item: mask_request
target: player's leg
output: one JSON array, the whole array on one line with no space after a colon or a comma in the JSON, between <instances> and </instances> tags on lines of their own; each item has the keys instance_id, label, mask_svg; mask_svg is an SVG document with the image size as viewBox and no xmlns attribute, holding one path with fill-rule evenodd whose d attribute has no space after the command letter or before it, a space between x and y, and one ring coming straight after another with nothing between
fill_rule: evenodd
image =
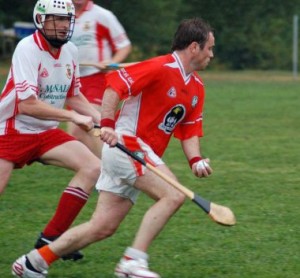
<instances>
[{"instance_id":1,"label":"player's leg","mask_svg":"<svg viewBox=\"0 0 300 278\"><path fill-rule=\"evenodd\" d=\"M142 191L156 201L155 204L150 207L144 216L137 233L136 234L135 239L131 247L127 248L122 259L120 261L116 268L115 273L118 277L124 277L124 275L132 275L135 277L159 277L158 274L148 269L148 257L147 250L151 243L164 227L173 214L177 211L184 202L185 196L149 170L146 170L143 176L138 177L135 183L135 187ZM175 177L167 167L166 165L159 165L158 168L165 173L175 179Z\"/></svg>"},{"instance_id":2,"label":"player's leg","mask_svg":"<svg viewBox=\"0 0 300 278\"><path fill-rule=\"evenodd\" d=\"M43 163L65 168L72 170L76 173L75 174L69 183L70 186L82 188L81 189L89 194L93 189L98 179L100 174L101 164L101 160L92 153L85 145L80 142L76 140L72 140L64 143L55 147L51 149L45 153L40 157Z\"/></svg>"},{"instance_id":3,"label":"player's leg","mask_svg":"<svg viewBox=\"0 0 300 278\"><path fill-rule=\"evenodd\" d=\"M87 132L85 131L77 125L73 123L69 122L67 124L67 129L68 133L75 137L76 139L80 141L88 147L96 156L100 158L101 157L102 141L98 139L100 138L94 136L93 133L93 131ZM98 107L97 105L98 109L100 109L99 105Z\"/></svg>"},{"instance_id":4,"label":"player's leg","mask_svg":"<svg viewBox=\"0 0 300 278\"><path fill-rule=\"evenodd\" d=\"M6 135L1 135L0 138L0 195L3 193L11 175L13 168L22 168L27 162L31 160L32 156L35 153L37 146L36 134L8 134Z\"/></svg>"},{"instance_id":5,"label":"player's leg","mask_svg":"<svg viewBox=\"0 0 300 278\"><path fill-rule=\"evenodd\" d=\"M16 260L12 267L13 272L17 272L22 269L22 274L35 272L42 275L42 273L47 273L48 267L60 257L73 252L76 250L81 249L96 241L100 241L112 235L117 229L131 208L133 204L130 200L108 192L103 191L99 196L96 208L90 220L80 225L75 226L67 231L55 241L39 249L34 249L25 256L25 255Z\"/></svg>"},{"instance_id":6,"label":"player's leg","mask_svg":"<svg viewBox=\"0 0 300 278\"><path fill-rule=\"evenodd\" d=\"M90 220L83 224L74 227L65 232L58 240L53 242L50 246L51 249L56 255L61 256L76 250L81 249L92 243L102 240L114 234L118 227L133 205L130 200L119 196L109 192L102 191L99 196L96 208Z\"/></svg>"},{"instance_id":7,"label":"player's leg","mask_svg":"<svg viewBox=\"0 0 300 278\"><path fill-rule=\"evenodd\" d=\"M55 213L42 232L35 245L36 248L42 247L55 239L68 229L87 201L90 193L91 193L100 174L101 161L94 155L89 150L85 145L78 141L73 140L66 142L51 149L44 153L40 158L45 164L49 164L73 170L75 174L62 194L57 207ZM84 256L77 252L74 254L70 254L70 256L65 256L63 259L79 260Z\"/></svg>"},{"instance_id":8,"label":"player's leg","mask_svg":"<svg viewBox=\"0 0 300 278\"><path fill-rule=\"evenodd\" d=\"M11 173L14 167L14 164L11 162L0 158L0 195L3 193L5 189L11 175Z\"/></svg>"},{"instance_id":9,"label":"player's leg","mask_svg":"<svg viewBox=\"0 0 300 278\"><path fill-rule=\"evenodd\" d=\"M132 247L136 248L142 251L146 252L149 246L152 241L158 234L160 232L171 217L181 206L184 202L185 198L184 194L180 192L159 177L154 173L146 169L145 175L138 177L135 186L157 202L146 212ZM177 179L165 164L162 165L157 166L158 169L174 179Z\"/></svg>"}]
</instances>

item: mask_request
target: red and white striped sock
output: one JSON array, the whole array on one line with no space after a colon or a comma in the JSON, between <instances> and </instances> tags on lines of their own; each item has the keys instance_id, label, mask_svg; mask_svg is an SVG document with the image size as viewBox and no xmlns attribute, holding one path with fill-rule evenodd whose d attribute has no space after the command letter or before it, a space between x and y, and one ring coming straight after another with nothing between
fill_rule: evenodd
<instances>
[{"instance_id":1,"label":"red and white striped sock","mask_svg":"<svg viewBox=\"0 0 300 278\"><path fill-rule=\"evenodd\" d=\"M61 197L55 213L54 215L45 228L42 234L47 237L54 237L59 236L69 228L78 214L89 198L89 194L83 191L81 188L68 186L64 191Z\"/></svg>"}]
</instances>

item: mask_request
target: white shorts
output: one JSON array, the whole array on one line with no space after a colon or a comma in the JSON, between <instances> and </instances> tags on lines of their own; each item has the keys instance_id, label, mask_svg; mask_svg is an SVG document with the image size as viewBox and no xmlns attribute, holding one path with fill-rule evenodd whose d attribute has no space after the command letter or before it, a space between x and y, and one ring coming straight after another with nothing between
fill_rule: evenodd
<instances>
[{"instance_id":1,"label":"white shorts","mask_svg":"<svg viewBox=\"0 0 300 278\"><path fill-rule=\"evenodd\" d=\"M102 150L102 169L101 174L96 184L96 189L100 191L105 191L112 192L122 197L130 199L134 203L135 203L140 191L134 187L135 181L138 176L144 175L145 171L145 166L138 162L116 147L111 148L105 143ZM135 152L147 162L155 166L164 164L160 157L157 156L149 146L140 139L136 137L125 135L119 136L119 142L128 148L130 151Z\"/></svg>"}]
</instances>

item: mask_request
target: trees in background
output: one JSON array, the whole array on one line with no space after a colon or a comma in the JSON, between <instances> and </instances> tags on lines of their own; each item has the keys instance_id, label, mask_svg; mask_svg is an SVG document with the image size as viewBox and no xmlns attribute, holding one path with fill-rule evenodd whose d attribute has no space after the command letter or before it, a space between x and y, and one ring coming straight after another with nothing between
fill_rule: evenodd
<instances>
[{"instance_id":1,"label":"trees in background","mask_svg":"<svg viewBox=\"0 0 300 278\"><path fill-rule=\"evenodd\" d=\"M216 0L204 1L190 0L188 5L181 11L180 17L201 15L209 21L214 26L216 33L216 57L221 65L234 69L243 69L247 68L256 69L292 69L292 54L293 14L300 14L300 0L294 0L285 1L279 0L272 0L246 1L230 0L220 1Z\"/></svg>"},{"instance_id":2,"label":"trees in background","mask_svg":"<svg viewBox=\"0 0 300 278\"><path fill-rule=\"evenodd\" d=\"M7 28L8 28L12 27L14 22L17 21L32 21L32 16L33 6L36 1L34 0L0 0L0 24L1 24Z\"/></svg>"},{"instance_id":3,"label":"trees in background","mask_svg":"<svg viewBox=\"0 0 300 278\"><path fill-rule=\"evenodd\" d=\"M191 17L200 16L209 22L214 27L216 39L215 60L211 67L218 67L230 69L271 69L290 70L292 66L292 23L294 14L300 14L300 0L278 1L280 0L254 0L250 1L226 0L222 1L216 0L191 0L187 1L179 0L132 0L128 1L114 0L95 0L94 2L113 11L125 27L134 45L134 49L131 59L138 60L165 53L170 51L171 40L178 24L182 19ZM0 14L0 21L7 26L15 21L32 21L32 10L35 0L12 0L6 1L0 0L1 9Z\"/></svg>"}]
</instances>

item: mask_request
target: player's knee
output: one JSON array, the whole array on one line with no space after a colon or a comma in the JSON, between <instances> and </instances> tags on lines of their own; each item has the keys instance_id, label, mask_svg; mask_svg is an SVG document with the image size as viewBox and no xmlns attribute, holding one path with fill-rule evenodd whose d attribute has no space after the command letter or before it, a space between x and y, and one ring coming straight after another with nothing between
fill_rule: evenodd
<instances>
[{"instance_id":1,"label":"player's knee","mask_svg":"<svg viewBox=\"0 0 300 278\"><path fill-rule=\"evenodd\" d=\"M183 193L179 192L178 193L180 194L177 194L177 202L180 208L181 205L182 206L185 200L185 195Z\"/></svg>"},{"instance_id":2,"label":"player's knee","mask_svg":"<svg viewBox=\"0 0 300 278\"><path fill-rule=\"evenodd\" d=\"M185 200L185 195L177 190L174 190L168 197L170 205L174 210L176 210L182 206Z\"/></svg>"},{"instance_id":3,"label":"player's knee","mask_svg":"<svg viewBox=\"0 0 300 278\"><path fill-rule=\"evenodd\" d=\"M100 160L95 160L91 163L85 164L85 166L80 170L83 171L85 176L89 178L95 183L98 179L100 175L101 171L101 164Z\"/></svg>"},{"instance_id":4,"label":"player's knee","mask_svg":"<svg viewBox=\"0 0 300 278\"><path fill-rule=\"evenodd\" d=\"M95 241L99 241L107 238L112 236L116 231L117 227L112 227L108 225L106 227L102 227L101 229L94 230L93 233L93 237Z\"/></svg>"}]
</instances>

